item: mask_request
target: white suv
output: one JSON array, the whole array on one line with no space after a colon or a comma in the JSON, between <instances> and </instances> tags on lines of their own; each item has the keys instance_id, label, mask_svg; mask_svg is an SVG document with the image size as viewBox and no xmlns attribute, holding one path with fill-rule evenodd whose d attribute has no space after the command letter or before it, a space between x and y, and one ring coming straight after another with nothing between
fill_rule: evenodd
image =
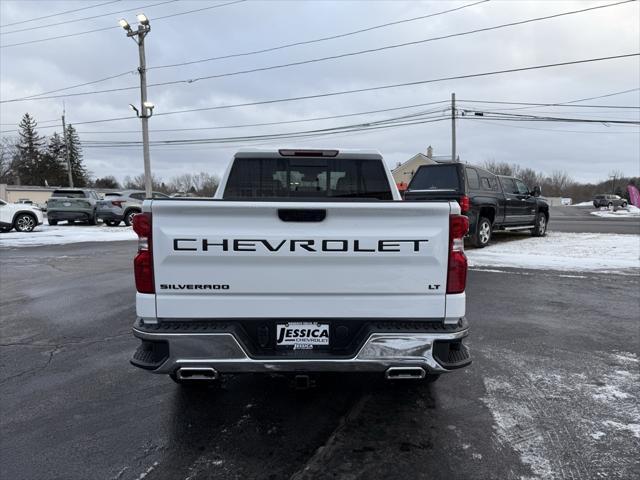
<instances>
[{"instance_id":1,"label":"white suv","mask_svg":"<svg viewBox=\"0 0 640 480\"><path fill-rule=\"evenodd\" d=\"M25 232L30 232L43 223L43 214L41 209L28 204L22 203L18 204L10 203L0 200L0 232L8 232L14 228L16 231Z\"/></svg>"}]
</instances>

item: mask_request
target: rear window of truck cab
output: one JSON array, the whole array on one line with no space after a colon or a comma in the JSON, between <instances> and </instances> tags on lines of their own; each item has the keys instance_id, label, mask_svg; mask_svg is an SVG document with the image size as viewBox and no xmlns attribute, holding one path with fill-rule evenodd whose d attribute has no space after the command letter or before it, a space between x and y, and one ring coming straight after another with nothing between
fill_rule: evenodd
<instances>
[{"instance_id":1,"label":"rear window of truck cab","mask_svg":"<svg viewBox=\"0 0 640 480\"><path fill-rule=\"evenodd\" d=\"M432 165L420 167L415 174L410 183L410 190L445 190L458 192L462 191L458 166L449 164L450 165Z\"/></svg>"},{"instance_id":2,"label":"rear window of truck cab","mask_svg":"<svg viewBox=\"0 0 640 480\"><path fill-rule=\"evenodd\" d=\"M392 194L385 168L381 160L326 158L236 158L230 172L224 194L224 199L275 198L300 198L337 199L362 198L376 200L393 200Z\"/></svg>"}]
</instances>

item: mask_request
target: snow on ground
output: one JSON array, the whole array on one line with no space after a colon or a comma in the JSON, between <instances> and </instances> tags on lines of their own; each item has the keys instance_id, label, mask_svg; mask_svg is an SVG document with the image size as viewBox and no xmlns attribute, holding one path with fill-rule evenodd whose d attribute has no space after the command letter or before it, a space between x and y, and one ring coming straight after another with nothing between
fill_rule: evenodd
<instances>
[{"instance_id":1,"label":"snow on ground","mask_svg":"<svg viewBox=\"0 0 640 480\"><path fill-rule=\"evenodd\" d=\"M640 435L640 406L637 401L640 390L640 375L636 364L625 364L619 360L619 356L634 356L634 353L593 351L577 354L577 358L562 358L568 354L561 352L551 352L529 355L507 349L480 348L483 354L508 366L509 375L494 375L488 369L484 381L486 393L481 399L491 412L494 419L494 438L498 443L511 446L532 469L537 478L545 480L587 478L631 478L637 469L637 446ZM570 459L561 453L568 449L576 454ZM612 450L617 452L615 460L607 452Z\"/></svg>"},{"instance_id":2,"label":"snow on ground","mask_svg":"<svg viewBox=\"0 0 640 480\"><path fill-rule=\"evenodd\" d=\"M590 212L590 214L596 216L604 218L609 218L632 217L636 217L640 216L640 208L636 207L632 205L628 205L625 209L619 209L616 211L606 209Z\"/></svg>"},{"instance_id":3,"label":"snow on ground","mask_svg":"<svg viewBox=\"0 0 640 480\"><path fill-rule=\"evenodd\" d=\"M44 224L37 227L33 232L27 233L12 231L8 233L0 233L0 247L23 247L45 245L52 245L85 242L95 242L112 241L133 240L138 239L131 227L108 227L102 224L97 226L79 225L71 225L63 224L55 226L51 226Z\"/></svg>"},{"instance_id":4,"label":"snow on ground","mask_svg":"<svg viewBox=\"0 0 640 480\"><path fill-rule=\"evenodd\" d=\"M586 202L582 202L575 204L570 205L572 206L578 207L593 206L593 202L591 201L584 201Z\"/></svg>"},{"instance_id":5,"label":"snow on ground","mask_svg":"<svg viewBox=\"0 0 640 480\"><path fill-rule=\"evenodd\" d=\"M584 233L549 232L546 237L519 238L509 241L499 241L489 246L482 249L466 249L470 267L505 267L567 271L598 271L617 272L624 269L640 269L640 236L636 235Z\"/></svg>"}]
</instances>

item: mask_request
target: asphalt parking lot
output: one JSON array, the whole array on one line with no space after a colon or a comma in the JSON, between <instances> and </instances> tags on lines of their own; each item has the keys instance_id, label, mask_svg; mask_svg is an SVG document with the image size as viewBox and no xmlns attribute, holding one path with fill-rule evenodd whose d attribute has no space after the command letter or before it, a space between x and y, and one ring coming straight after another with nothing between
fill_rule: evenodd
<instances>
[{"instance_id":1,"label":"asphalt parking lot","mask_svg":"<svg viewBox=\"0 0 640 480\"><path fill-rule=\"evenodd\" d=\"M297 392L285 378L237 375L207 389L184 390L169 380L131 367L127 360L137 345L129 331L135 315L131 259L136 245L132 242L109 242L12 249L0 251L1 294L0 392L2 479L183 479L450 478L477 479L565 478L569 479L632 478L640 467L637 453L640 446L638 276L588 273L579 275L510 269L470 272L467 313L472 327L470 343L475 361L471 367L444 377L434 384L403 383L396 386L372 377L318 377L316 388Z\"/></svg>"},{"instance_id":2,"label":"asphalt parking lot","mask_svg":"<svg viewBox=\"0 0 640 480\"><path fill-rule=\"evenodd\" d=\"M640 220L638 217L602 218L591 215L595 209L591 206L561 206L561 207L550 207L550 223L549 228L554 231L565 232L582 232L605 233L636 234L640 234Z\"/></svg>"}]
</instances>

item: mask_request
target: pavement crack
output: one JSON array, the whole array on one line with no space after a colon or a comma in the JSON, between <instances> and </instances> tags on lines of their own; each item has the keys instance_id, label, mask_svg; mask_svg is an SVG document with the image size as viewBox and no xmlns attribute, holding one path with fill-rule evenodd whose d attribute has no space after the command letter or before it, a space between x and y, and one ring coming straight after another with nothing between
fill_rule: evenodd
<instances>
[{"instance_id":1,"label":"pavement crack","mask_svg":"<svg viewBox=\"0 0 640 480\"><path fill-rule=\"evenodd\" d=\"M95 340L87 341L70 341L57 344L46 344L35 342L17 342L0 344L0 347L23 346L49 348L46 352L48 356L47 360L43 366L39 366L28 369L0 380L0 385L4 385L8 381L33 373L39 372L45 370L51 363L55 355L60 352L66 347L78 345L83 346L106 342L115 339L130 335L130 332L125 332Z\"/></svg>"},{"instance_id":2,"label":"pavement crack","mask_svg":"<svg viewBox=\"0 0 640 480\"><path fill-rule=\"evenodd\" d=\"M0 381L0 385L3 385L7 382L16 378L18 378L28 374L37 372L45 370L51 363L54 357L61 349L61 347L55 346L50 350L46 352L48 356L47 360L44 365L28 369L13 375L5 378Z\"/></svg>"},{"instance_id":3,"label":"pavement crack","mask_svg":"<svg viewBox=\"0 0 640 480\"><path fill-rule=\"evenodd\" d=\"M336 427L328 437L324 444L318 447L315 452L304 464L301 468L291 475L290 480L303 480L306 476L307 472L312 469L315 465L321 465L325 464L327 459L332 453L332 448L336 442L338 436L350 421L356 418L361 412L365 405L371 397L369 393L360 397L340 419Z\"/></svg>"}]
</instances>

